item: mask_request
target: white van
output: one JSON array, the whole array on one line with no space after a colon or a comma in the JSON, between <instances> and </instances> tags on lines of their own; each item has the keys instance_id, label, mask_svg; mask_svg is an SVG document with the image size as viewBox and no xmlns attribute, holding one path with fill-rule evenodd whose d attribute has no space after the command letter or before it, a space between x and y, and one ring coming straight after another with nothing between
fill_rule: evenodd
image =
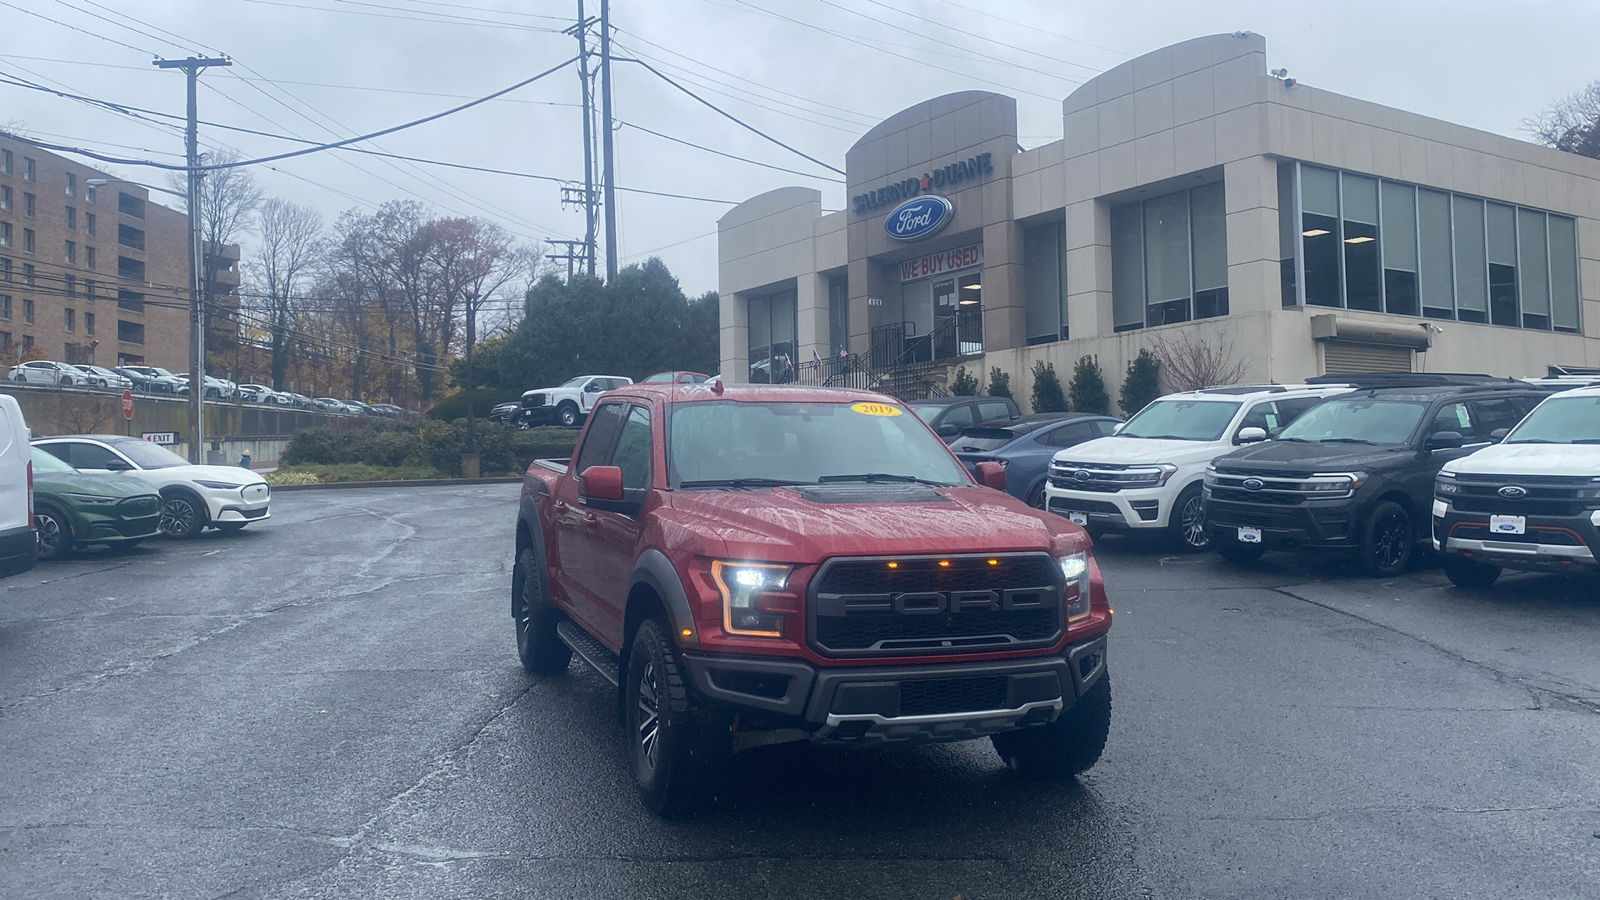
<instances>
[{"instance_id":1,"label":"white van","mask_svg":"<svg viewBox=\"0 0 1600 900\"><path fill-rule=\"evenodd\" d=\"M37 560L37 540L33 525L33 479L29 433L19 405L14 396L0 394L0 574L12 574L30 570Z\"/></svg>"}]
</instances>

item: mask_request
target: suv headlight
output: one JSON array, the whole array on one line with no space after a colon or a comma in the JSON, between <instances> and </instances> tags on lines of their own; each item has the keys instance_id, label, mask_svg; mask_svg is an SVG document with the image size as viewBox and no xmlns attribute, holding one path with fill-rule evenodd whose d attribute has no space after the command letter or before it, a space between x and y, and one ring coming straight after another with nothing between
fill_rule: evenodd
<instances>
[{"instance_id":1,"label":"suv headlight","mask_svg":"<svg viewBox=\"0 0 1600 900\"><path fill-rule=\"evenodd\" d=\"M783 590L792 569L791 565L714 560L711 564L711 573L722 599L724 629L730 634L746 636L782 637L782 616L757 610L756 598L762 592Z\"/></svg>"},{"instance_id":2,"label":"suv headlight","mask_svg":"<svg viewBox=\"0 0 1600 900\"><path fill-rule=\"evenodd\" d=\"M1205 485L1214 486L1218 483L1217 471L1214 465L1208 465L1203 476L1203 481Z\"/></svg>"},{"instance_id":3,"label":"suv headlight","mask_svg":"<svg viewBox=\"0 0 1600 900\"><path fill-rule=\"evenodd\" d=\"M1065 609L1067 621L1070 622L1087 617L1090 612L1091 596L1089 578L1089 567L1087 553L1079 552L1058 559L1065 582Z\"/></svg>"},{"instance_id":4,"label":"suv headlight","mask_svg":"<svg viewBox=\"0 0 1600 900\"><path fill-rule=\"evenodd\" d=\"M111 504L117 502L117 498L106 496L72 492L63 492L61 496L71 499L78 502L89 504Z\"/></svg>"}]
</instances>

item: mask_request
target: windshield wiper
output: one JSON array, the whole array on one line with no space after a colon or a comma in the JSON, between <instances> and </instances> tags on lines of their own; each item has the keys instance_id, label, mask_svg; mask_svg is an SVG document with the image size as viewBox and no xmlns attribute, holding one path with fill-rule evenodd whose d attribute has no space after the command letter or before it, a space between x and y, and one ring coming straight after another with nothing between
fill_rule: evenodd
<instances>
[{"instance_id":1,"label":"windshield wiper","mask_svg":"<svg viewBox=\"0 0 1600 900\"><path fill-rule=\"evenodd\" d=\"M1196 439L1188 436L1173 435L1169 434L1145 435L1131 435L1123 434L1122 436L1160 440L1160 439L1171 440L1191 441Z\"/></svg>"},{"instance_id":2,"label":"windshield wiper","mask_svg":"<svg viewBox=\"0 0 1600 900\"><path fill-rule=\"evenodd\" d=\"M1348 437L1340 437L1338 438L1329 438L1321 439L1316 442L1323 443L1354 443L1368 445L1376 445L1376 442L1368 440Z\"/></svg>"},{"instance_id":3,"label":"windshield wiper","mask_svg":"<svg viewBox=\"0 0 1600 900\"><path fill-rule=\"evenodd\" d=\"M1504 441L1503 443L1510 444L1552 444L1558 442L1547 439L1539 438L1526 438L1522 439Z\"/></svg>"},{"instance_id":4,"label":"windshield wiper","mask_svg":"<svg viewBox=\"0 0 1600 900\"><path fill-rule=\"evenodd\" d=\"M890 482L901 483L914 483L942 487L951 487L951 483L935 481L909 475L886 473L862 473L843 475L829 475L821 476L816 482L820 484L843 482L855 482L878 483Z\"/></svg>"},{"instance_id":5,"label":"windshield wiper","mask_svg":"<svg viewBox=\"0 0 1600 900\"><path fill-rule=\"evenodd\" d=\"M801 481L760 477L744 477L739 478L684 481L679 483L678 488L683 489L725 487L740 489L763 487L789 486L809 483Z\"/></svg>"},{"instance_id":6,"label":"windshield wiper","mask_svg":"<svg viewBox=\"0 0 1600 900\"><path fill-rule=\"evenodd\" d=\"M1276 441L1283 442L1290 442L1309 443L1314 442L1306 439L1295 437L1280 437L1275 439Z\"/></svg>"}]
</instances>

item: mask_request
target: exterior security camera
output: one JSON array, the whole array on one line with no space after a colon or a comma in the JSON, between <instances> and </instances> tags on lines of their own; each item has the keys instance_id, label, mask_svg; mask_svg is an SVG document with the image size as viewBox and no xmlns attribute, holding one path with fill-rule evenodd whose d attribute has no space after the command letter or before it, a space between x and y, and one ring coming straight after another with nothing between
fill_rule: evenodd
<instances>
[{"instance_id":1,"label":"exterior security camera","mask_svg":"<svg viewBox=\"0 0 1600 900\"><path fill-rule=\"evenodd\" d=\"M1283 78L1287 77L1288 71L1286 68L1278 68L1270 70L1269 74L1277 78Z\"/></svg>"}]
</instances>

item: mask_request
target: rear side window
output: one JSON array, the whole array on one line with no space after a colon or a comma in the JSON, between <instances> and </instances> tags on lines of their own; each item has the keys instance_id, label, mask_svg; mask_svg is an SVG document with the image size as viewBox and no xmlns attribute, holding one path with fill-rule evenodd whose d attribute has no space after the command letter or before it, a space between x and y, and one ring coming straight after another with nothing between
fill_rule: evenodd
<instances>
[{"instance_id":1,"label":"rear side window","mask_svg":"<svg viewBox=\"0 0 1600 900\"><path fill-rule=\"evenodd\" d=\"M945 429L952 427L963 429L973 424L973 405L959 405L951 408L938 422L938 428Z\"/></svg>"},{"instance_id":2,"label":"rear side window","mask_svg":"<svg viewBox=\"0 0 1600 900\"><path fill-rule=\"evenodd\" d=\"M593 466L611 464L612 452L622 427L627 405L619 403L606 403L599 406L593 414L577 458L575 472L579 474Z\"/></svg>"},{"instance_id":3,"label":"rear side window","mask_svg":"<svg viewBox=\"0 0 1600 900\"><path fill-rule=\"evenodd\" d=\"M1095 422L1081 422L1061 426L1053 429L1040 439L1040 443L1052 447L1069 447L1101 435L1102 433Z\"/></svg>"},{"instance_id":4,"label":"rear side window","mask_svg":"<svg viewBox=\"0 0 1600 900\"><path fill-rule=\"evenodd\" d=\"M977 404L977 421L987 421L999 418L1009 418L1011 414L1010 406L1002 401L988 401Z\"/></svg>"},{"instance_id":5,"label":"rear side window","mask_svg":"<svg viewBox=\"0 0 1600 900\"><path fill-rule=\"evenodd\" d=\"M1477 436L1483 439L1489 439L1493 432L1500 429L1511 429L1520 421L1524 413L1508 398L1475 400L1470 404L1472 416L1479 433Z\"/></svg>"},{"instance_id":6,"label":"rear side window","mask_svg":"<svg viewBox=\"0 0 1600 900\"><path fill-rule=\"evenodd\" d=\"M1322 398L1314 397L1301 398L1275 401L1277 414L1280 420L1278 427L1283 427L1291 423L1307 410L1322 402Z\"/></svg>"},{"instance_id":7,"label":"rear side window","mask_svg":"<svg viewBox=\"0 0 1600 900\"><path fill-rule=\"evenodd\" d=\"M70 449L68 445L62 444L50 444L46 445L39 445L38 449L40 449L70 464Z\"/></svg>"},{"instance_id":8,"label":"rear side window","mask_svg":"<svg viewBox=\"0 0 1600 900\"><path fill-rule=\"evenodd\" d=\"M1239 429L1254 427L1270 432L1288 423L1281 420L1275 405L1271 400L1255 404L1247 411L1240 422Z\"/></svg>"}]
</instances>

